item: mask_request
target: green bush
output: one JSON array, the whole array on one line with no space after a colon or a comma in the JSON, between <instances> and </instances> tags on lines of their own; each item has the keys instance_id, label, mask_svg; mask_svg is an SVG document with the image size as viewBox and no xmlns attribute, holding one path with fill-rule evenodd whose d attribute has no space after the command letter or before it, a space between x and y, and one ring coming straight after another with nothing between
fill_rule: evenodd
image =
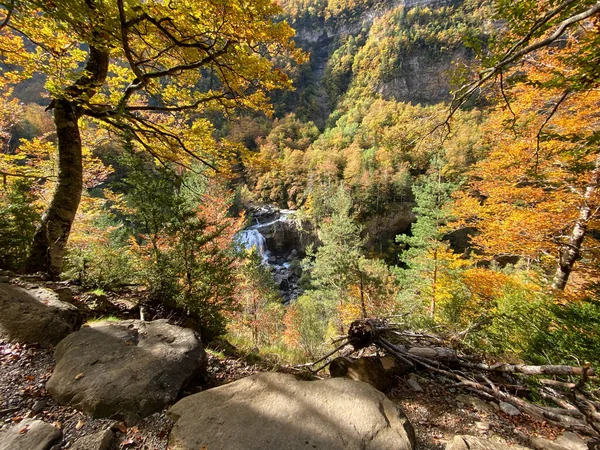
<instances>
[{"instance_id":1,"label":"green bush","mask_svg":"<svg viewBox=\"0 0 600 450\"><path fill-rule=\"evenodd\" d=\"M600 330L597 325L600 321L600 302L596 300L575 301L567 303L559 303L550 295L513 287L498 298L495 310L490 316L486 325L468 337L467 342L474 350L481 351L491 357L499 359L511 359L515 362L524 362L534 364L557 364L580 365L587 361L596 367L600 366Z\"/></svg>"},{"instance_id":2,"label":"green bush","mask_svg":"<svg viewBox=\"0 0 600 450\"><path fill-rule=\"evenodd\" d=\"M9 270L18 271L22 269L26 260L37 222L40 218L41 210L35 203L36 198L32 193L32 182L20 179L5 187L4 191L0 193L0 267Z\"/></svg>"}]
</instances>

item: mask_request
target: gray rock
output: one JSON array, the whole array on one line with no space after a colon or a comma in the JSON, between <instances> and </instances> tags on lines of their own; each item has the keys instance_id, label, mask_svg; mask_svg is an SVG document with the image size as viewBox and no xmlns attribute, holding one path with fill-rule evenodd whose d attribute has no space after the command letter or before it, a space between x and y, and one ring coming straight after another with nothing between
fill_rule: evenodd
<instances>
[{"instance_id":1,"label":"gray rock","mask_svg":"<svg viewBox=\"0 0 600 450\"><path fill-rule=\"evenodd\" d=\"M26 419L0 434L0 450L48 450L51 446L62 438L62 431L55 427L40 420Z\"/></svg>"},{"instance_id":2,"label":"gray rock","mask_svg":"<svg viewBox=\"0 0 600 450\"><path fill-rule=\"evenodd\" d=\"M414 391L415 392L424 392L423 388L422 387L415 378L411 376L411 377L408 378L407 383L410 389Z\"/></svg>"},{"instance_id":3,"label":"gray rock","mask_svg":"<svg viewBox=\"0 0 600 450\"><path fill-rule=\"evenodd\" d=\"M71 450L108 450L115 436L113 432L109 429L78 439L70 449Z\"/></svg>"},{"instance_id":4,"label":"gray rock","mask_svg":"<svg viewBox=\"0 0 600 450\"><path fill-rule=\"evenodd\" d=\"M199 335L195 331L169 324L166 320L147 322L129 320L120 322L100 322L72 334L59 343L55 350L56 367L46 386L47 390L59 403L70 405L96 418L105 417L124 420L128 424L135 424L141 419L162 409L176 399L179 392L195 377L205 370L207 359Z\"/></svg>"},{"instance_id":5,"label":"gray rock","mask_svg":"<svg viewBox=\"0 0 600 450\"><path fill-rule=\"evenodd\" d=\"M80 325L80 318L77 308L69 303L60 301L58 294L48 289L42 288L26 289L8 284L0 283L0 331L0 337L9 341L45 345L55 345Z\"/></svg>"},{"instance_id":6,"label":"gray rock","mask_svg":"<svg viewBox=\"0 0 600 450\"><path fill-rule=\"evenodd\" d=\"M494 408L484 401L474 396L461 394L456 397L457 401L471 407L480 412L488 414L492 414L495 412Z\"/></svg>"},{"instance_id":7,"label":"gray rock","mask_svg":"<svg viewBox=\"0 0 600 450\"><path fill-rule=\"evenodd\" d=\"M89 292L84 295L82 299L90 310L99 313L103 313L114 307L105 294L98 294L93 292Z\"/></svg>"},{"instance_id":8,"label":"gray rock","mask_svg":"<svg viewBox=\"0 0 600 450\"><path fill-rule=\"evenodd\" d=\"M445 450L506 450L509 448L512 450L527 450L525 447L517 446L508 447L505 443L494 442L487 439L472 436L468 436L455 436L453 440L447 444Z\"/></svg>"},{"instance_id":9,"label":"gray rock","mask_svg":"<svg viewBox=\"0 0 600 450\"><path fill-rule=\"evenodd\" d=\"M38 400L34 403L32 407L32 411L35 413L39 413L40 412L46 407L47 401L46 399L41 399L43 400Z\"/></svg>"},{"instance_id":10,"label":"gray rock","mask_svg":"<svg viewBox=\"0 0 600 450\"><path fill-rule=\"evenodd\" d=\"M385 450L389 449L406 450L416 448L413 428L399 408L382 394L366 383L340 378L318 381L299 381L292 375L276 373L262 373L216 388L184 398L172 407L169 412L176 422L169 437L169 450L197 450L201 448L225 450L305 450L309 449L334 450Z\"/></svg>"},{"instance_id":11,"label":"gray rock","mask_svg":"<svg viewBox=\"0 0 600 450\"><path fill-rule=\"evenodd\" d=\"M588 446L584 440L576 434L572 432L566 432L553 441L540 437L534 437L530 438L531 445L540 450L587 450Z\"/></svg>"},{"instance_id":12,"label":"gray rock","mask_svg":"<svg viewBox=\"0 0 600 450\"><path fill-rule=\"evenodd\" d=\"M490 428L490 423L485 421L476 421L475 424L476 429L481 432L484 433L488 432Z\"/></svg>"},{"instance_id":13,"label":"gray rock","mask_svg":"<svg viewBox=\"0 0 600 450\"><path fill-rule=\"evenodd\" d=\"M59 287L53 288L53 291L57 294L60 301L67 302L71 303L72 302L74 298L72 289L68 287L64 286L63 287Z\"/></svg>"},{"instance_id":14,"label":"gray rock","mask_svg":"<svg viewBox=\"0 0 600 450\"><path fill-rule=\"evenodd\" d=\"M499 405L501 411L511 416L517 416L521 414L521 412L516 407L509 403L505 402L500 402Z\"/></svg>"}]
</instances>

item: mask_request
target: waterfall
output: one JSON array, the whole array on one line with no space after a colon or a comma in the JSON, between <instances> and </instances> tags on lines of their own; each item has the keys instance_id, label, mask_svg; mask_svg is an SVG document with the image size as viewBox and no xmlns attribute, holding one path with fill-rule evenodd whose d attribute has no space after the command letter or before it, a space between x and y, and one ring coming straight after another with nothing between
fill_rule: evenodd
<instances>
[{"instance_id":1,"label":"waterfall","mask_svg":"<svg viewBox=\"0 0 600 450\"><path fill-rule=\"evenodd\" d=\"M267 267L272 274L275 287L279 290L283 303L287 304L292 300L297 298L302 292L298 285L298 275L291 270L291 260L297 257L297 251L295 248L292 253L286 254L277 253L277 244L273 250L273 254L267 247L267 238L264 236L269 236L269 240L274 240L274 228L277 223L288 222L295 213L295 210L283 210L267 211L268 214L255 215L251 220L256 223L237 233L236 240L240 247L250 250L254 248L261 257L263 265ZM266 221L261 223L261 219Z\"/></svg>"},{"instance_id":2,"label":"waterfall","mask_svg":"<svg viewBox=\"0 0 600 450\"><path fill-rule=\"evenodd\" d=\"M266 247L266 240L262 233L259 230L267 228L272 226L276 223L286 221L291 214L296 212L292 210L281 210L279 217L271 221L264 223L260 223L256 217L255 219L257 223L239 232L237 236L237 241L249 251L254 246L265 262L268 259L269 253Z\"/></svg>"},{"instance_id":3,"label":"waterfall","mask_svg":"<svg viewBox=\"0 0 600 450\"><path fill-rule=\"evenodd\" d=\"M248 251L254 247L265 263L268 259L268 252L266 248L266 239L258 230L251 227L247 229L240 231L238 235L238 240Z\"/></svg>"}]
</instances>

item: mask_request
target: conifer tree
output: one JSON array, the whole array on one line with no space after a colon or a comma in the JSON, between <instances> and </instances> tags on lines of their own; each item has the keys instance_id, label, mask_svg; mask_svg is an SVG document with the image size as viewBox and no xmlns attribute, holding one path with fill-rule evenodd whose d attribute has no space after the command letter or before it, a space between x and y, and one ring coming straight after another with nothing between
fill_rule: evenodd
<instances>
[{"instance_id":1,"label":"conifer tree","mask_svg":"<svg viewBox=\"0 0 600 450\"><path fill-rule=\"evenodd\" d=\"M331 299L336 301L341 311L349 302L351 286L358 286L360 313L365 318L367 314L364 293L365 274L362 265L364 258L364 252L362 248L364 240L361 236L362 228L355 221L352 214L353 201L348 191L344 185L340 185L329 203L332 213L330 218L322 227L320 231L320 237L322 244L314 255L314 261L310 266L312 283L315 288L328 292ZM341 320L338 327L343 331L343 324Z\"/></svg>"},{"instance_id":2,"label":"conifer tree","mask_svg":"<svg viewBox=\"0 0 600 450\"><path fill-rule=\"evenodd\" d=\"M399 235L396 241L407 245L407 249L402 252L400 258L408 267L410 271L404 271L403 275L407 280L407 284L417 291L420 296L429 296L430 300L429 314L432 319L435 317L438 280L444 262L442 256L448 248L448 244L443 241L444 227L449 218L448 202L455 186L443 180L439 161L433 161L432 166L435 170L422 178L413 187L416 205L413 209L417 217L417 221L411 225L411 235Z\"/></svg>"}]
</instances>

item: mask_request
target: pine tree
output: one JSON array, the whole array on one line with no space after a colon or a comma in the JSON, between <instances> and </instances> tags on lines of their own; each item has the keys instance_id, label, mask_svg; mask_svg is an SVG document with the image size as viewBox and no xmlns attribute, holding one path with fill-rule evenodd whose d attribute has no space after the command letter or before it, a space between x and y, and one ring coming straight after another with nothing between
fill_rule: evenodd
<instances>
[{"instance_id":1,"label":"pine tree","mask_svg":"<svg viewBox=\"0 0 600 450\"><path fill-rule=\"evenodd\" d=\"M354 302L348 301L352 298L351 291L351 286L358 286L360 313L365 318L367 314L364 295L364 273L360 263L365 259L362 247L364 242L361 236L362 229L355 221L351 212L353 204L351 196L344 186L340 185L330 201L332 212L330 219L323 225L320 231L320 237L322 244L314 255L314 260L309 266L312 284L314 288L327 292L332 300L336 301L341 313L345 307L351 307ZM343 332L343 321L339 320L338 328Z\"/></svg>"},{"instance_id":2,"label":"pine tree","mask_svg":"<svg viewBox=\"0 0 600 450\"><path fill-rule=\"evenodd\" d=\"M444 227L449 218L448 204L450 200L451 193L455 190L455 185L444 181L441 172L441 165L439 161L433 161L432 166L435 170L421 179L413 187L416 205L413 209L418 218L411 228L411 235L401 235L397 237L397 242L408 245L399 258L408 266L408 270L402 272L402 276L410 287L421 297L429 296L430 300L429 315L433 320L436 312L436 301L439 276L444 264L443 255L448 251L448 244L443 241Z\"/></svg>"}]
</instances>

